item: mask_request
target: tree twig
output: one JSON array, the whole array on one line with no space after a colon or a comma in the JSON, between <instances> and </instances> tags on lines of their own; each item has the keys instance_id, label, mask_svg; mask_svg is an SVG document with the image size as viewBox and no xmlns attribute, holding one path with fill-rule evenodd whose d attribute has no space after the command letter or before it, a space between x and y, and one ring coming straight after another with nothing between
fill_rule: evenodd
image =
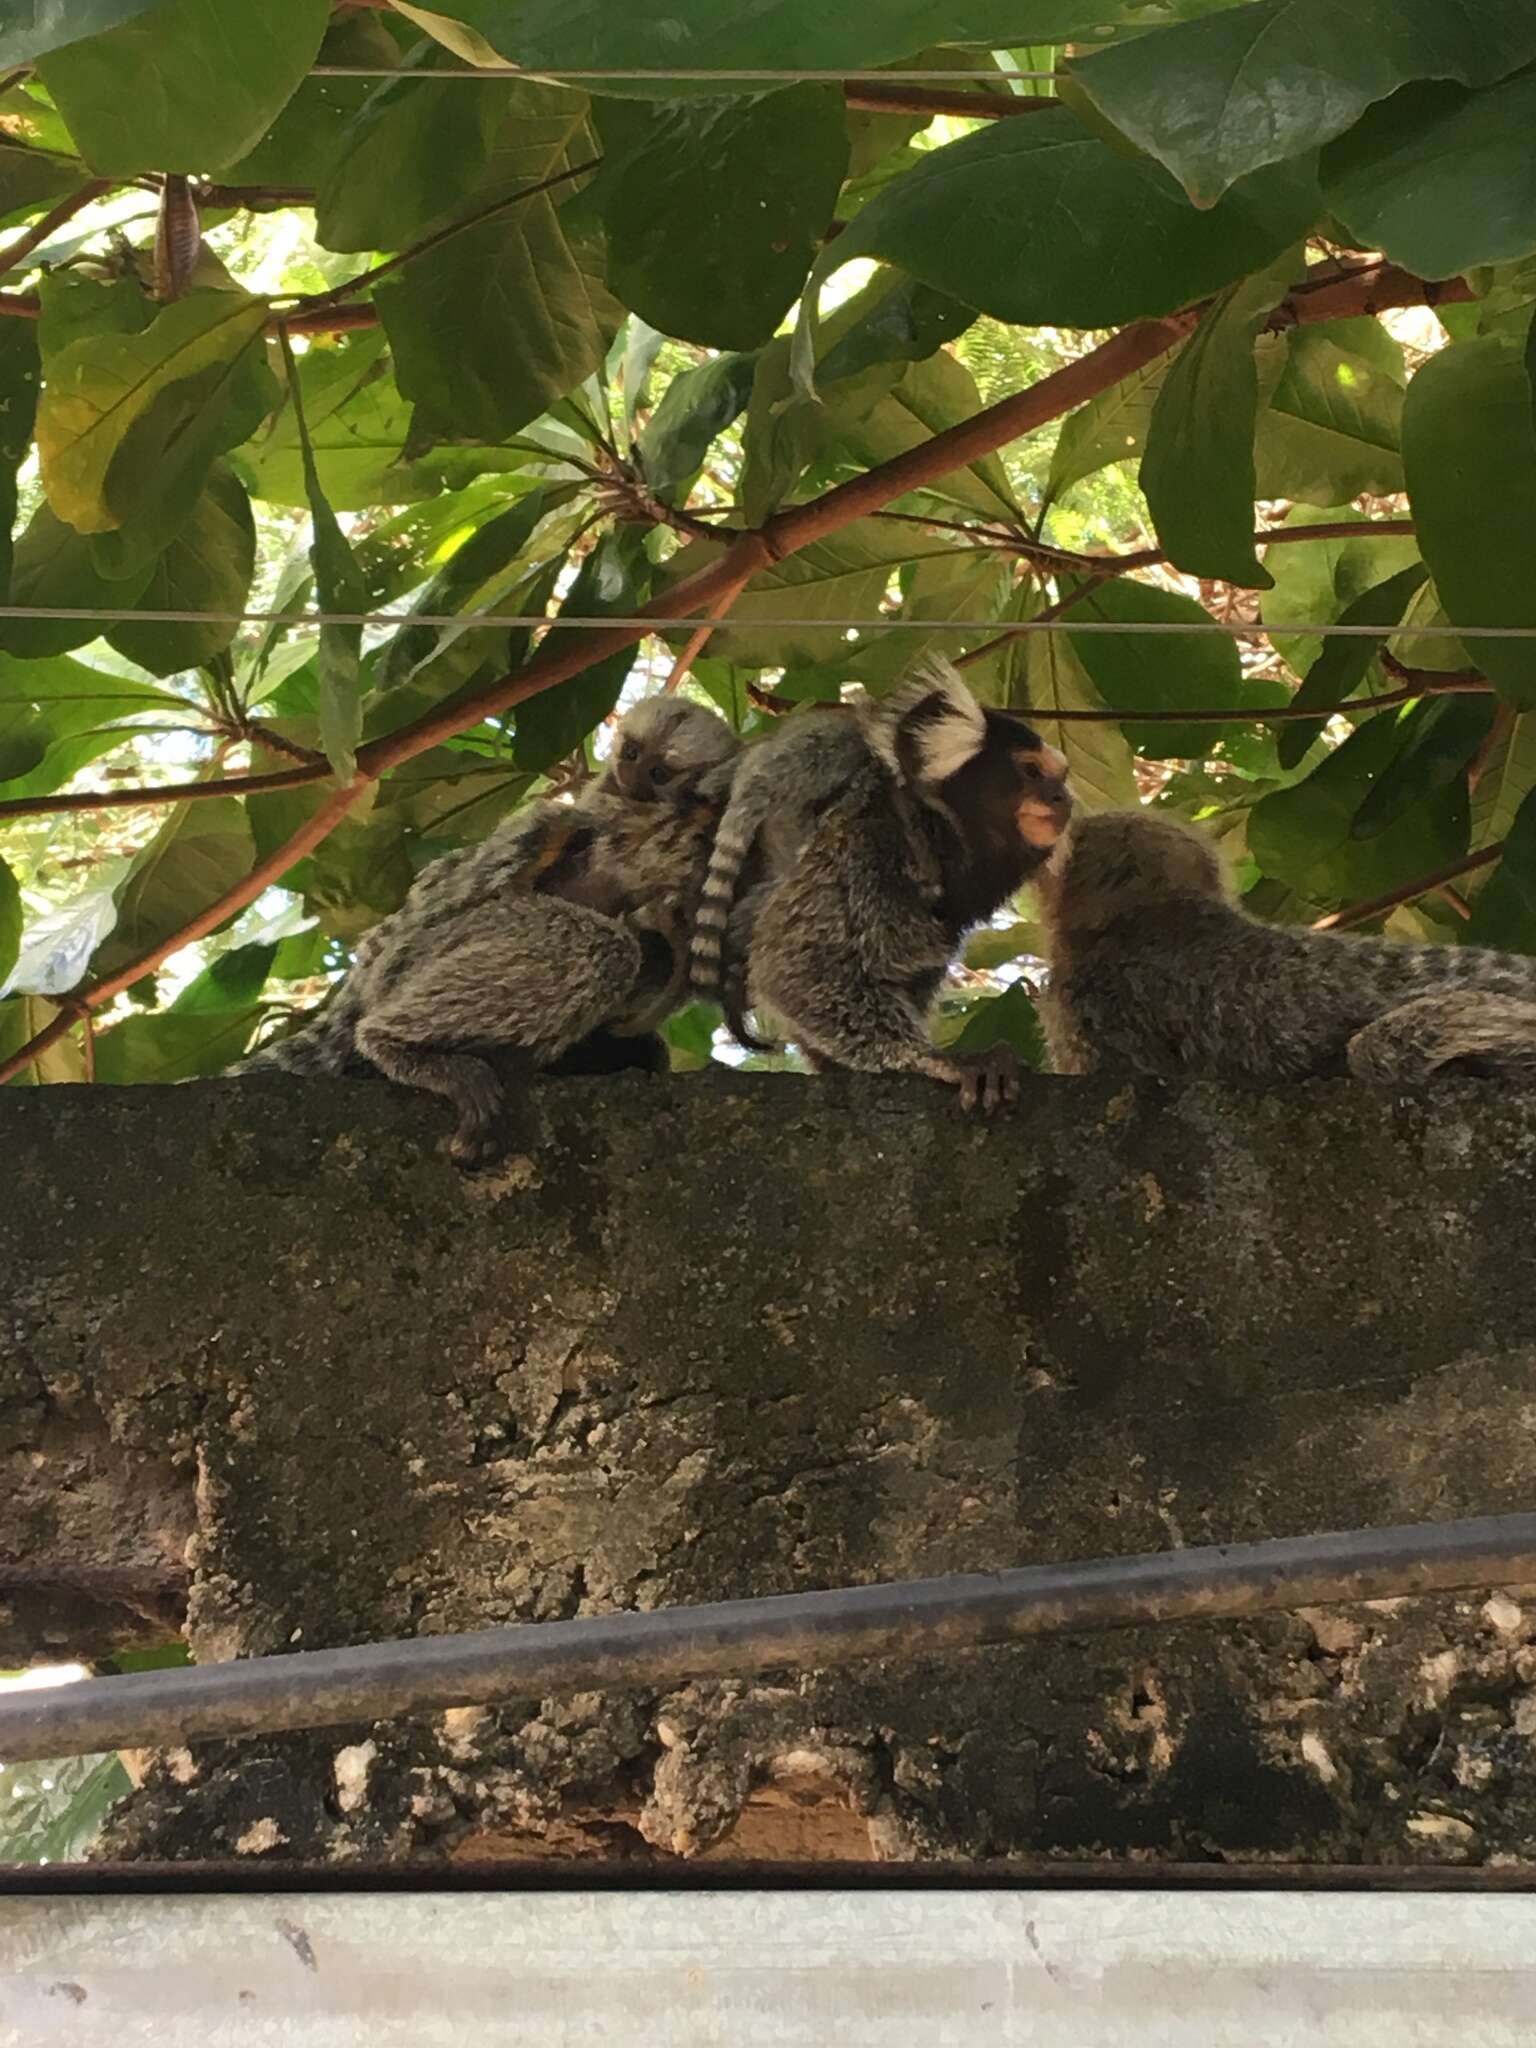
<instances>
[{"instance_id":1,"label":"tree twig","mask_svg":"<svg viewBox=\"0 0 1536 2048\"><path fill-rule=\"evenodd\" d=\"M845 105L857 110L992 120L1041 112L1058 107L1062 103L1052 95L1032 96L910 84L883 85L864 81L844 86Z\"/></svg>"},{"instance_id":2,"label":"tree twig","mask_svg":"<svg viewBox=\"0 0 1536 2048\"><path fill-rule=\"evenodd\" d=\"M1342 929L1371 920L1423 895L1436 892L1460 877L1496 863L1504 851L1504 841L1499 841L1442 868L1373 899L1350 905L1314 921L1312 929L1321 931Z\"/></svg>"},{"instance_id":3,"label":"tree twig","mask_svg":"<svg viewBox=\"0 0 1536 2048\"><path fill-rule=\"evenodd\" d=\"M743 576L710 607L708 617L689 639L679 654L663 686L664 693L674 692L686 677L692 665L717 628L716 623L728 612L750 580L750 574Z\"/></svg>"},{"instance_id":4,"label":"tree twig","mask_svg":"<svg viewBox=\"0 0 1536 2048\"><path fill-rule=\"evenodd\" d=\"M22 266L49 237L93 201L113 189L113 180L93 178L65 197L0 251L0 277Z\"/></svg>"}]
</instances>

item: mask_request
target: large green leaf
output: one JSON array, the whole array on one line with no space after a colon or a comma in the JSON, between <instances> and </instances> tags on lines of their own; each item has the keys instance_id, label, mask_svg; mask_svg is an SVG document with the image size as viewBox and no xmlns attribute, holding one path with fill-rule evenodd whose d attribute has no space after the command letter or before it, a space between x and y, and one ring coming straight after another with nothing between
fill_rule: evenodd
<instances>
[{"instance_id":1,"label":"large green leaf","mask_svg":"<svg viewBox=\"0 0 1536 2048\"><path fill-rule=\"evenodd\" d=\"M1110 147L1063 109L998 123L927 154L916 167L876 196L827 249L813 273L814 285L855 257L882 256L928 284L1004 321L1097 328L1170 312L1272 262L1311 227L1322 206L1311 161L1274 166L1254 175L1207 213L1195 208L1162 166Z\"/></svg>"},{"instance_id":2,"label":"large green leaf","mask_svg":"<svg viewBox=\"0 0 1536 2048\"><path fill-rule=\"evenodd\" d=\"M1310 901L1337 902L1380 895L1450 863L1466 850L1469 826L1465 778L1406 810L1378 836L1362 839L1354 834L1355 819L1378 777L1386 773L1413 733L1389 713L1369 718L1304 780L1264 796L1248 815L1248 847L1265 874L1290 885Z\"/></svg>"},{"instance_id":3,"label":"large green leaf","mask_svg":"<svg viewBox=\"0 0 1536 2048\"><path fill-rule=\"evenodd\" d=\"M232 798L217 797L176 805L115 892L118 916L116 927L91 964L96 975L111 974L164 942L249 873L255 852L244 805Z\"/></svg>"},{"instance_id":4,"label":"large green leaf","mask_svg":"<svg viewBox=\"0 0 1536 2048\"><path fill-rule=\"evenodd\" d=\"M1261 615L1266 627L1282 628L1337 622L1347 607L1369 589L1419 559L1415 541L1407 536L1370 535L1311 540L1272 546L1266 560L1274 579L1274 589L1262 599ZM1278 631L1275 644L1295 674L1305 675L1327 643L1316 634ZM1299 503L1293 506L1282 525L1287 528L1357 522L1361 515L1354 505L1321 506Z\"/></svg>"},{"instance_id":5,"label":"large green leaf","mask_svg":"<svg viewBox=\"0 0 1536 2048\"><path fill-rule=\"evenodd\" d=\"M1051 718L1053 710L1103 710L1105 702L1079 656L1080 643L1064 632L1040 632L1023 637L1013 658L1021 665L1023 706L1048 742L1066 756L1075 801L1089 812L1134 807L1139 800L1131 748L1119 727L1112 723L1058 723Z\"/></svg>"},{"instance_id":6,"label":"large green leaf","mask_svg":"<svg viewBox=\"0 0 1536 2048\"><path fill-rule=\"evenodd\" d=\"M0 217L11 218L32 210L78 186L82 169L77 163L52 157L40 149L12 141L0 142Z\"/></svg>"},{"instance_id":7,"label":"large green leaf","mask_svg":"<svg viewBox=\"0 0 1536 2048\"><path fill-rule=\"evenodd\" d=\"M604 221L609 247L608 281L618 296L656 329L719 348L751 349L769 340L804 282L832 212L849 157L843 95L835 86L806 84L771 93L655 102L599 100L593 109L604 159L590 194Z\"/></svg>"},{"instance_id":8,"label":"large green leaf","mask_svg":"<svg viewBox=\"0 0 1536 2048\"><path fill-rule=\"evenodd\" d=\"M1403 422L1404 461L1420 546L1446 612L1457 627L1536 627L1536 433L1530 383L1520 351L1496 339L1482 338L1451 345L1426 362L1409 387ZM1524 709L1536 707L1536 640L1469 640L1468 652L1508 699Z\"/></svg>"},{"instance_id":9,"label":"large green leaf","mask_svg":"<svg viewBox=\"0 0 1536 2048\"><path fill-rule=\"evenodd\" d=\"M30 453L36 410L39 373L38 339L31 322L9 319L0 325L0 591L9 587L12 559L12 534L17 508L17 471Z\"/></svg>"},{"instance_id":10,"label":"large green leaf","mask_svg":"<svg viewBox=\"0 0 1536 2048\"><path fill-rule=\"evenodd\" d=\"M418 431L443 438L474 437L500 442L602 367L621 314L600 280L598 261L589 247L568 237L555 201L564 194L539 192L454 235L378 284L375 297L393 349L399 389L418 406ZM486 195L519 193L592 155L584 133L585 97L555 88L518 84L514 118L507 123L486 179Z\"/></svg>"},{"instance_id":11,"label":"large green leaf","mask_svg":"<svg viewBox=\"0 0 1536 2048\"><path fill-rule=\"evenodd\" d=\"M993 551L946 543L941 535L924 536L924 551L901 569L902 604L888 632L874 626L856 651L850 646L848 657L833 666L828 677L832 696L843 681L858 680L879 694L900 680L931 652L953 657L991 633L991 627L967 632L945 627L945 620L989 619L999 613L1012 587L1009 559Z\"/></svg>"},{"instance_id":12,"label":"large green leaf","mask_svg":"<svg viewBox=\"0 0 1536 2048\"><path fill-rule=\"evenodd\" d=\"M240 293L200 291L164 308L143 333L104 333L74 342L50 360L37 420L37 441L44 485L53 508L81 533L102 535L125 528L118 546L96 552L103 572L121 574L161 550L192 511L217 456L247 437L271 406L275 390L263 353L266 302Z\"/></svg>"},{"instance_id":13,"label":"large green leaf","mask_svg":"<svg viewBox=\"0 0 1536 2048\"><path fill-rule=\"evenodd\" d=\"M1253 346L1256 330L1282 286L1261 274L1229 288L1211 305L1163 381L1154 404L1139 476L1160 540L1173 563L1185 572L1267 590L1274 580L1255 555L1252 538L1256 490L1253 447L1259 385Z\"/></svg>"},{"instance_id":14,"label":"large green leaf","mask_svg":"<svg viewBox=\"0 0 1536 2048\"><path fill-rule=\"evenodd\" d=\"M1380 642L1364 637L1342 636L1325 639L1293 700L1293 707L1330 712L1341 705L1364 681L1379 652ZM1422 563L1414 563L1367 589L1344 609L1338 620L1341 625L1390 627L1401 623L1407 605L1428 576ZM1281 731L1276 749L1281 767L1296 768L1323 732L1326 720L1321 716L1316 722L1297 720Z\"/></svg>"},{"instance_id":15,"label":"large green leaf","mask_svg":"<svg viewBox=\"0 0 1536 2048\"><path fill-rule=\"evenodd\" d=\"M665 77L668 66L782 70L790 62L803 69L843 70L890 64L937 43L973 43L988 49L1019 44L1057 42L1145 17L1144 0L945 0L880 0L878 5L830 5L824 0L673 0L665 8L614 6L611 0L524 0L515 9L498 0L413 0L399 9L467 56L477 43L494 55L532 70L615 68L617 72L647 70L664 74L657 82L615 78L613 88L643 94L678 90ZM462 41L452 35L457 23L469 33Z\"/></svg>"},{"instance_id":16,"label":"large green leaf","mask_svg":"<svg viewBox=\"0 0 1536 2048\"><path fill-rule=\"evenodd\" d=\"M328 249L359 252L403 248L474 194L486 171L502 123L514 101L514 89L506 80L425 82L445 58L429 44L401 76L378 85L339 140L335 162L316 195L316 238ZM568 94L573 115L579 119L584 102L581 94Z\"/></svg>"},{"instance_id":17,"label":"large green leaf","mask_svg":"<svg viewBox=\"0 0 1536 2048\"><path fill-rule=\"evenodd\" d=\"M352 122L376 88L376 81L366 77L310 77L301 85L250 153L224 168L223 179L232 185L265 185L312 190L322 185L341 154ZM354 10L332 20L319 51L321 65L387 68L401 62L401 49L377 14Z\"/></svg>"},{"instance_id":18,"label":"large green leaf","mask_svg":"<svg viewBox=\"0 0 1536 2048\"><path fill-rule=\"evenodd\" d=\"M1375 108L1327 150L1322 167L1325 195L1333 211L1369 246L1433 279L1456 275L1470 267L1517 259L1536 251L1536 166L1529 140L1536 123L1536 70L1527 70L1480 91L1430 81L1410 86Z\"/></svg>"},{"instance_id":19,"label":"large green leaf","mask_svg":"<svg viewBox=\"0 0 1536 2048\"><path fill-rule=\"evenodd\" d=\"M1515 951L1536 952L1536 793L1528 793L1508 827L1502 860L1479 895L1463 936L1467 943Z\"/></svg>"},{"instance_id":20,"label":"large green leaf","mask_svg":"<svg viewBox=\"0 0 1536 2048\"><path fill-rule=\"evenodd\" d=\"M1342 322L1335 328L1295 329L1285 340L1285 364L1256 426L1255 453L1257 496L1328 504L1343 503L1362 494L1389 495L1402 489L1402 465L1399 451L1404 378L1400 347L1374 321ZM1367 335L1379 336L1397 356L1394 364Z\"/></svg>"},{"instance_id":21,"label":"large green leaf","mask_svg":"<svg viewBox=\"0 0 1536 2048\"><path fill-rule=\"evenodd\" d=\"M183 1013L175 1008L156 1014L131 1016L97 1038L95 1049L95 1080L103 1085L164 1084L219 1074L243 1054L262 1011L258 1004L219 1013Z\"/></svg>"},{"instance_id":22,"label":"large green leaf","mask_svg":"<svg viewBox=\"0 0 1536 2048\"><path fill-rule=\"evenodd\" d=\"M540 774L576 749L599 722L613 710L636 658L634 648L621 648L560 685L532 697L517 710L514 756L519 771ZM643 537L632 528L618 527L604 534L585 559L559 614L571 618L633 615L649 596L651 567L643 549Z\"/></svg>"},{"instance_id":23,"label":"large green leaf","mask_svg":"<svg viewBox=\"0 0 1536 2048\"><path fill-rule=\"evenodd\" d=\"M23 910L19 886L12 870L0 859L0 987L5 985L17 960L23 923Z\"/></svg>"},{"instance_id":24,"label":"large green leaf","mask_svg":"<svg viewBox=\"0 0 1536 2048\"><path fill-rule=\"evenodd\" d=\"M1415 78L1450 78L1469 85L1491 82L1536 57L1536 12L1523 0L1490 6L1477 0L1320 0L1256 0L1083 57L1072 65L1074 79L1122 134L1168 166L1196 199L1210 204L1247 172L1310 151L1343 132L1370 105Z\"/></svg>"},{"instance_id":25,"label":"large green leaf","mask_svg":"<svg viewBox=\"0 0 1536 2048\"><path fill-rule=\"evenodd\" d=\"M1113 462L1139 459L1159 393L1171 367L1171 358L1162 355L1074 411L1062 424L1052 459L1046 497L1053 503L1074 485Z\"/></svg>"},{"instance_id":26,"label":"large green leaf","mask_svg":"<svg viewBox=\"0 0 1536 2048\"><path fill-rule=\"evenodd\" d=\"M850 420L840 438L865 467L872 467L922 444L938 433L969 419L984 408L973 374L954 356L941 349L907 366L893 389L870 408ZM985 517L1018 523L1022 516L1001 457L996 454L982 457L968 467L950 471L924 486L925 491Z\"/></svg>"},{"instance_id":27,"label":"large green leaf","mask_svg":"<svg viewBox=\"0 0 1536 2048\"><path fill-rule=\"evenodd\" d=\"M755 354L720 354L672 379L637 440L635 453L649 485L664 502L680 502L697 474L711 443L738 417L748 401L758 358Z\"/></svg>"},{"instance_id":28,"label":"large green leaf","mask_svg":"<svg viewBox=\"0 0 1536 2048\"><path fill-rule=\"evenodd\" d=\"M227 465L216 466L190 517L156 564L137 602L140 609L237 613L245 607L255 566L256 532L249 496ZM125 621L108 629L105 636L113 647L153 675L167 676L195 667L230 646L239 628L234 620L214 617L203 622Z\"/></svg>"},{"instance_id":29,"label":"large green leaf","mask_svg":"<svg viewBox=\"0 0 1536 2048\"><path fill-rule=\"evenodd\" d=\"M314 344L296 361L304 415L322 485L333 510L354 510L378 504L401 505L435 494L441 487L441 465L432 459L406 460L402 452L410 430L411 410L394 383L384 333L377 329ZM237 451L236 462L255 497L286 506L307 506L303 461L294 408L286 405Z\"/></svg>"},{"instance_id":30,"label":"large green leaf","mask_svg":"<svg viewBox=\"0 0 1536 2048\"><path fill-rule=\"evenodd\" d=\"M1449 696L1421 700L1399 717L1403 741L1388 767L1373 785L1355 815L1351 829L1355 839L1375 839L1415 805L1457 782L1464 782L1468 762L1488 736L1496 708L1491 697Z\"/></svg>"},{"instance_id":31,"label":"large green leaf","mask_svg":"<svg viewBox=\"0 0 1536 2048\"><path fill-rule=\"evenodd\" d=\"M1241 727L1217 724L1137 724L1131 714L1138 710L1245 708L1256 713L1288 702L1286 687L1270 678L1244 676L1236 642L1206 633L1183 635L1084 634L1070 639L1077 659L1106 705L1127 712L1124 734L1135 752L1150 758L1202 757ZM1113 579L1073 605L1065 620L1204 625L1210 616L1197 600L1125 577Z\"/></svg>"},{"instance_id":32,"label":"large green leaf","mask_svg":"<svg viewBox=\"0 0 1536 2048\"><path fill-rule=\"evenodd\" d=\"M211 172L230 164L253 148L314 63L330 13L329 0L260 0L260 5L230 5L227 0L161 0L159 4L120 27L53 51L37 67L87 162L102 175L128 177L147 172Z\"/></svg>"},{"instance_id":33,"label":"large green leaf","mask_svg":"<svg viewBox=\"0 0 1536 2048\"><path fill-rule=\"evenodd\" d=\"M14 606L64 610L134 609L154 570L153 557L122 578L105 577L96 563L90 539L59 519L46 502L40 505L15 545L8 600ZM27 660L62 654L95 640L109 628L101 619L69 617L61 618L0 618L0 650Z\"/></svg>"}]
</instances>

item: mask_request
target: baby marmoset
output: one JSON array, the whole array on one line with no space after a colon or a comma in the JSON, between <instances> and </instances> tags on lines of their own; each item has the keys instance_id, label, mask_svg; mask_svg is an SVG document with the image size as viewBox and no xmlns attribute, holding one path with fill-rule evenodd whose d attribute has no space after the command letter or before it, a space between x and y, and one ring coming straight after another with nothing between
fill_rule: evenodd
<instances>
[{"instance_id":1,"label":"baby marmoset","mask_svg":"<svg viewBox=\"0 0 1536 2048\"><path fill-rule=\"evenodd\" d=\"M1244 1083L1270 1083L1350 1072L1362 1078L1399 1082L1446 1070L1536 1080L1536 960L1486 950L1409 944L1263 924L1232 902L1221 859L1209 839L1170 813L1144 810L1098 814L1076 820L1037 886L1051 942L1051 972L1042 1010L1053 1067L1061 1073L1123 1071Z\"/></svg>"},{"instance_id":2,"label":"baby marmoset","mask_svg":"<svg viewBox=\"0 0 1536 2048\"><path fill-rule=\"evenodd\" d=\"M801 719L745 756L721 827L694 946L695 990L721 989L735 1029L742 1000L773 1015L816 1067L917 1071L959 1085L963 1105L991 1107L1018 1092L1013 1056L1005 1046L972 1056L940 1051L928 1037L928 1012L964 931L992 914L1044 860L1070 812L1063 758L1019 717L981 707L949 663L938 663L881 701Z\"/></svg>"},{"instance_id":3,"label":"baby marmoset","mask_svg":"<svg viewBox=\"0 0 1536 2048\"><path fill-rule=\"evenodd\" d=\"M664 696L645 699L621 720L604 774L570 806L548 799L520 811L479 846L448 855L424 870L401 908L364 936L345 980L303 1029L257 1052L232 1070L334 1075L375 1071L447 1097L461 1113L451 1150L463 1164L481 1163L498 1152L496 1122L506 1100L497 1058L515 1052L534 1068L572 1072L665 1064L665 1050L652 1034L685 994L688 942L739 742L723 720L699 706Z\"/></svg>"}]
</instances>

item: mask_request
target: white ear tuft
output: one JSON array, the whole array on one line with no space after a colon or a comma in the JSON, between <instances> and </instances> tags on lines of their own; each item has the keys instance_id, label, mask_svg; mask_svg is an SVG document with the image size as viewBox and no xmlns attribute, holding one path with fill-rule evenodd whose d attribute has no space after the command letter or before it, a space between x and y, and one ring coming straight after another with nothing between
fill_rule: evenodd
<instances>
[{"instance_id":1,"label":"white ear tuft","mask_svg":"<svg viewBox=\"0 0 1536 2048\"><path fill-rule=\"evenodd\" d=\"M987 729L984 711L951 663L939 656L927 660L909 680L864 712L868 740L875 752L900 777L923 786L941 785L970 762L985 744Z\"/></svg>"}]
</instances>

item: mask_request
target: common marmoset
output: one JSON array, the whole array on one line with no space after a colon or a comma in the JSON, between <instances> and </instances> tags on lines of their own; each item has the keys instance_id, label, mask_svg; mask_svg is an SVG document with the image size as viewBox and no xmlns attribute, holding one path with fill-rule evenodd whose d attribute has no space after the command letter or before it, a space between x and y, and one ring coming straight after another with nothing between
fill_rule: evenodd
<instances>
[{"instance_id":1,"label":"common marmoset","mask_svg":"<svg viewBox=\"0 0 1536 2048\"><path fill-rule=\"evenodd\" d=\"M1245 1083L1270 1083L1346 1073L1387 1082L1409 1080L1448 1070L1506 1078L1536 1078L1536 960L1487 950L1411 944L1263 924L1232 902L1221 859L1209 838L1165 811L1099 813L1076 820L1037 885L1051 944L1051 972L1041 1010L1053 1066L1061 1073L1120 1071Z\"/></svg>"},{"instance_id":2,"label":"common marmoset","mask_svg":"<svg viewBox=\"0 0 1536 2048\"><path fill-rule=\"evenodd\" d=\"M230 1071L334 1074L369 1071L446 1096L461 1113L451 1150L463 1164L483 1163L501 1148L495 1125L506 1101L499 1056L517 1052L535 1069L574 1072L665 1064L665 1050L653 1032L686 991L688 941L739 743L721 718L697 705L663 696L645 699L621 720L605 774L573 805L546 799L519 813L477 847L454 853L424 869L402 907L364 936L346 979L303 1029L253 1054Z\"/></svg>"},{"instance_id":3,"label":"common marmoset","mask_svg":"<svg viewBox=\"0 0 1536 2048\"><path fill-rule=\"evenodd\" d=\"M793 818L778 821L779 852L733 905L734 882L767 815L759 786L747 788L740 831L726 818L731 839L714 873L695 945L695 986L739 974L748 1004L771 1012L816 1067L917 1071L959 1085L963 1106L991 1108L1017 1094L1016 1061L1007 1046L972 1055L941 1052L928 1037L927 1014L963 932L991 915L1047 857L1071 810L1064 759L1020 718L981 707L949 664L940 662L880 702L833 715L843 723L787 743L783 762L766 756L754 775L791 795ZM817 773L803 775L795 747L818 747ZM725 972L715 969L723 930Z\"/></svg>"}]
</instances>

